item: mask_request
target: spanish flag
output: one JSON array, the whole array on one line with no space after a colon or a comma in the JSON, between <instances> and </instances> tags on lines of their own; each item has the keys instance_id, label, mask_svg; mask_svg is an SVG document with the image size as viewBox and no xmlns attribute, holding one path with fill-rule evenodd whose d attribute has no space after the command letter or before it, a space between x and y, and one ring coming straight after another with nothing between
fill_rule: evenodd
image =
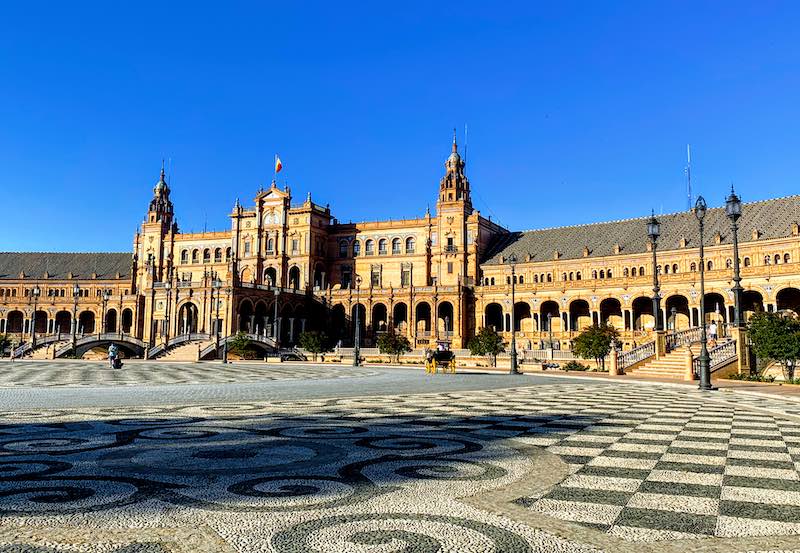
<instances>
[{"instance_id":1,"label":"spanish flag","mask_svg":"<svg viewBox=\"0 0 800 553\"><path fill-rule=\"evenodd\" d=\"M282 164L280 159L278 155L276 153L275 158L275 174L279 173L280 172L282 168Z\"/></svg>"}]
</instances>

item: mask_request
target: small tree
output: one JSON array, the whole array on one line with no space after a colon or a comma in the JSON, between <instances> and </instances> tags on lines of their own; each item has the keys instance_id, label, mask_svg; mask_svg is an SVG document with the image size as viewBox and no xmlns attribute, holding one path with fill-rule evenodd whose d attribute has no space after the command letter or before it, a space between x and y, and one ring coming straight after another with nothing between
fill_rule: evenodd
<instances>
[{"instance_id":1,"label":"small tree","mask_svg":"<svg viewBox=\"0 0 800 553\"><path fill-rule=\"evenodd\" d=\"M305 350L313 355L313 360L317 361L317 355L331 350L329 339L326 334L320 331L305 331L300 334L299 339L299 345Z\"/></svg>"},{"instance_id":2,"label":"small tree","mask_svg":"<svg viewBox=\"0 0 800 553\"><path fill-rule=\"evenodd\" d=\"M496 366L496 356L500 353L506 350L502 339L496 331L490 327L484 327L479 330L476 336L469 340L467 346L472 355L487 355L491 357L492 366Z\"/></svg>"},{"instance_id":3,"label":"small tree","mask_svg":"<svg viewBox=\"0 0 800 553\"><path fill-rule=\"evenodd\" d=\"M5 350L11 343L11 341L8 335L2 334L0 334L0 356L1 358Z\"/></svg>"},{"instance_id":4,"label":"small tree","mask_svg":"<svg viewBox=\"0 0 800 553\"><path fill-rule=\"evenodd\" d=\"M758 357L763 360L769 360L780 363L785 380L793 380L797 361L800 357L800 320L779 313L759 312L752 316L749 323L749 333L753 349Z\"/></svg>"},{"instance_id":5,"label":"small tree","mask_svg":"<svg viewBox=\"0 0 800 553\"><path fill-rule=\"evenodd\" d=\"M228 344L228 351L243 359L255 358L255 352L253 352L251 346L252 342L251 341L244 332L238 332Z\"/></svg>"},{"instance_id":6,"label":"small tree","mask_svg":"<svg viewBox=\"0 0 800 553\"><path fill-rule=\"evenodd\" d=\"M399 356L412 350L411 345L407 337L403 335L394 332L394 330L390 330L378 336L377 345L381 354L387 354L395 357L395 362L399 362Z\"/></svg>"},{"instance_id":7,"label":"small tree","mask_svg":"<svg viewBox=\"0 0 800 553\"><path fill-rule=\"evenodd\" d=\"M573 341L573 353L578 356L584 359L594 359L601 370L605 370L604 360L611 350L616 344L619 333L610 325L604 323L600 325L595 324L581 332Z\"/></svg>"}]
</instances>

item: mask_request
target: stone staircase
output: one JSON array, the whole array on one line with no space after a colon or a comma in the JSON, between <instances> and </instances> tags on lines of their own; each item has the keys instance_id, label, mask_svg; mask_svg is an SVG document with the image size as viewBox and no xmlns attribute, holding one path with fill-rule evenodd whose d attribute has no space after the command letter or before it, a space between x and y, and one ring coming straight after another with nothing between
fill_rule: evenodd
<instances>
[{"instance_id":1,"label":"stone staircase","mask_svg":"<svg viewBox=\"0 0 800 553\"><path fill-rule=\"evenodd\" d=\"M198 351L203 349L213 343L213 339L212 341L191 341L171 348L154 358L160 361L177 361L192 362L197 360Z\"/></svg>"},{"instance_id":2,"label":"stone staircase","mask_svg":"<svg viewBox=\"0 0 800 553\"><path fill-rule=\"evenodd\" d=\"M693 356L698 356L700 349L700 344L693 344L690 346L682 346L663 356L659 359L654 359L626 372L635 376L681 380L685 379L687 372L687 363L692 363L688 358L688 353L690 350Z\"/></svg>"},{"instance_id":3,"label":"stone staircase","mask_svg":"<svg viewBox=\"0 0 800 553\"><path fill-rule=\"evenodd\" d=\"M53 358L54 349L56 350L70 343L69 340L63 341L55 342L37 347L31 351L27 352L24 357L25 359L38 360L48 360Z\"/></svg>"}]
</instances>

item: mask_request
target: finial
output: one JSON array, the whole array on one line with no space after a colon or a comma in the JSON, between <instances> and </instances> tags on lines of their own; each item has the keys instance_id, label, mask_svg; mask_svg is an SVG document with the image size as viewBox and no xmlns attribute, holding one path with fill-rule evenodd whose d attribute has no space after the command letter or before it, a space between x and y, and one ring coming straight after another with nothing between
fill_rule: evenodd
<instances>
[{"instance_id":1,"label":"finial","mask_svg":"<svg viewBox=\"0 0 800 553\"><path fill-rule=\"evenodd\" d=\"M426 217L430 216L430 208L429 203L426 207L425 217L426 215Z\"/></svg>"},{"instance_id":2,"label":"finial","mask_svg":"<svg viewBox=\"0 0 800 553\"><path fill-rule=\"evenodd\" d=\"M238 210L240 208L240 204L238 196L235 201L234 208L234 210Z\"/></svg>"},{"instance_id":3,"label":"finial","mask_svg":"<svg viewBox=\"0 0 800 553\"><path fill-rule=\"evenodd\" d=\"M311 203L311 194L310 190L307 194L307 202L310 203Z\"/></svg>"},{"instance_id":4,"label":"finial","mask_svg":"<svg viewBox=\"0 0 800 553\"><path fill-rule=\"evenodd\" d=\"M452 150L453 152L457 152L456 132L457 132L455 127L453 130L453 139Z\"/></svg>"},{"instance_id":5,"label":"finial","mask_svg":"<svg viewBox=\"0 0 800 553\"><path fill-rule=\"evenodd\" d=\"M271 188L276 188L276 181L273 177L273 179L271 183Z\"/></svg>"}]
</instances>

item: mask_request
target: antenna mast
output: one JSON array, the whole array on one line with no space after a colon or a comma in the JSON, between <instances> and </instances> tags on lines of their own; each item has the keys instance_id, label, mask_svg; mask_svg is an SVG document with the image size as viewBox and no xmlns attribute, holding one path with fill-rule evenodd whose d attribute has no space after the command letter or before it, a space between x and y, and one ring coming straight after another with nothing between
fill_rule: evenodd
<instances>
[{"instance_id":1,"label":"antenna mast","mask_svg":"<svg viewBox=\"0 0 800 553\"><path fill-rule=\"evenodd\" d=\"M687 164L685 169L687 180L687 208L690 212L693 208L692 201L691 176L691 157L690 146L691 145L687 144Z\"/></svg>"}]
</instances>

